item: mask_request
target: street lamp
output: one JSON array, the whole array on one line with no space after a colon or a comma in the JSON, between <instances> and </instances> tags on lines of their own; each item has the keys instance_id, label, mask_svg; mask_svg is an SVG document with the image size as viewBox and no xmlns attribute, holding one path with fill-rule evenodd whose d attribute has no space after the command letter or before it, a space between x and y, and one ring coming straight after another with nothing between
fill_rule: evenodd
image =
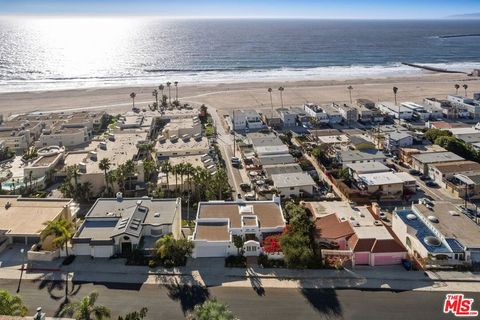
<instances>
[{"instance_id":1,"label":"street lamp","mask_svg":"<svg viewBox=\"0 0 480 320\"><path fill-rule=\"evenodd\" d=\"M20 291L20 287L23 274L25 261L25 249L21 247L20 252L22 256L22 262L21 273L19 279L18 287L16 292L18 293Z\"/></svg>"}]
</instances>

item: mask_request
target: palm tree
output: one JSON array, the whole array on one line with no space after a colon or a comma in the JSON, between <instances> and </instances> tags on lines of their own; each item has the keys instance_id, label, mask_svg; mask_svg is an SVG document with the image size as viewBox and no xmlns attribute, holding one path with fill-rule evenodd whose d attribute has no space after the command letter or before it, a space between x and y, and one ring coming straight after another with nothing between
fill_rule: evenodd
<instances>
[{"instance_id":1,"label":"palm tree","mask_svg":"<svg viewBox=\"0 0 480 320\"><path fill-rule=\"evenodd\" d=\"M397 87L393 87L393 89L395 105L397 105L397 95L398 89ZM399 125L401 123L400 106L398 106L398 121Z\"/></svg>"},{"instance_id":2,"label":"palm tree","mask_svg":"<svg viewBox=\"0 0 480 320\"><path fill-rule=\"evenodd\" d=\"M108 186L109 188L108 179L108 175L107 173L111 166L111 163L109 159L107 158L103 158L99 163L99 169L104 171L106 187L107 193L108 191Z\"/></svg>"},{"instance_id":3,"label":"palm tree","mask_svg":"<svg viewBox=\"0 0 480 320\"><path fill-rule=\"evenodd\" d=\"M78 185L79 169L78 165L74 164L74 165L67 167L67 179L70 180L73 178L74 180L75 188L75 192L78 188Z\"/></svg>"},{"instance_id":4,"label":"palm tree","mask_svg":"<svg viewBox=\"0 0 480 320\"><path fill-rule=\"evenodd\" d=\"M155 88L152 92L152 96L153 96L155 97L156 107L158 107L158 92Z\"/></svg>"},{"instance_id":5,"label":"palm tree","mask_svg":"<svg viewBox=\"0 0 480 320\"><path fill-rule=\"evenodd\" d=\"M0 289L0 315L20 317L26 316L28 309L24 304L21 297L17 295L11 295L7 290Z\"/></svg>"},{"instance_id":6,"label":"palm tree","mask_svg":"<svg viewBox=\"0 0 480 320\"><path fill-rule=\"evenodd\" d=\"M126 176L125 172L126 172L125 168L125 164L120 164L115 171L115 179L121 192L125 192L125 186Z\"/></svg>"},{"instance_id":7,"label":"palm tree","mask_svg":"<svg viewBox=\"0 0 480 320\"><path fill-rule=\"evenodd\" d=\"M202 201L206 200L204 196L209 180L210 182L211 176L210 172L204 168L200 167L196 167L195 173L194 176L194 181L196 185L196 189L198 194L198 201Z\"/></svg>"},{"instance_id":8,"label":"palm tree","mask_svg":"<svg viewBox=\"0 0 480 320\"><path fill-rule=\"evenodd\" d=\"M192 319L197 320L233 320L236 318L233 314L228 308L228 306L219 302L215 298L206 301L202 304L196 305L192 313Z\"/></svg>"},{"instance_id":9,"label":"palm tree","mask_svg":"<svg viewBox=\"0 0 480 320\"><path fill-rule=\"evenodd\" d=\"M169 175L172 170L172 166L170 162L167 160L165 161L163 161L161 165L161 171L166 174L167 184L168 188L169 186Z\"/></svg>"},{"instance_id":10,"label":"palm tree","mask_svg":"<svg viewBox=\"0 0 480 320\"><path fill-rule=\"evenodd\" d=\"M279 87L278 89L280 93L281 104L282 108L284 107L283 100L283 93L284 89L283 87Z\"/></svg>"},{"instance_id":11,"label":"palm tree","mask_svg":"<svg viewBox=\"0 0 480 320\"><path fill-rule=\"evenodd\" d=\"M98 320L109 319L111 316L111 312L107 307L100 305L95 305L98 298L98 293L94 291L87 296L83 297L79 302L69 303L62 308L60 312L60 316L68 315L72 315L78 320Z\"/></svg>"},{"instance_id":12,"label":"palm tree","mask_svg":"<svg viewBox=\"0 0 480 320\"><path fill-rule=\"evenodd\" d=\"M72 222L62 218L60 219L46 222L43 224L47 227L43 230L40 235L42 241L49 237L54 237L52 242L55 247L60 248L64 248L67 256L69 255L68 250L68 243L73 235L74 233L74 226Z\"/></svg>"},{"instance_id":13,"label":"palm tree","mask_svg":"<svg viewBox=\"0 0 480 320\"><path fill-rule=\"evenodd\" d=\"M171 82L167 82L166 84L168 89L168 93L169 105L171 105Z\"/></svg>"},{"instance_id":14,"label":"palm tree","mask_svg":"<svg viewBox=\"0 0 480 320\"><path fill-rule=\"evenodd\" d=\"M397 104L397 97L398 89L397 87L393 87L394 98L395 104L396 106Z\"/></svg>"},{"instance_id":15,"label":"palm tree","mask_svg":"<svg viewBox=\"0 0 480 320\"><path fill-rule=\"evenodd\" d=\"M268 88L267 91L269 94L271 105L271 115L273 118L273 105L272 94L272 90L273 92L272 88Z\"/></svg>"},{"instance_id":16,"label":"palm tree","mask_svg":"<svg viewBox=\"0 0 480 320\"><path fill-rule=\"evenodd\" d=\"M165 95L164 94L164 85L162 84L160 84L159 87L158 87L161 93L161 96Z\"/></svg>"},{"instance_id":17,"label":"palm tree","mask_svg":"<svg viewBox=\"0 0 480 320\"><path fill-rule=\"evenodd\" d=\"M174 82L175 90L175 101L179 102L178 101L178 81L176 81Z\"/></svg>"},{"instance_id":18,"label":"palm tree","mask_svg":"<svg viewBox=\"0 0 480 320\"><path fill-rule=\"evenodd\" d=\"M116 180L117 176L116 178L116 173L115 171L111 171L107 173L106 179L111 187L110 191L113 191L113 185Z\"/></svg>"},{"instance_id":19,"label":"palm tree","mask_svg":"<svg viewBox=\"0 0 480 320\"><path fill-rule=\"evenodd\" d=\"M130 94L130 98L132 99L132 109L135 109L135 100L136 94L137 93L133 92Z\"/></svg>"},{"instance_id":20,"label":"palm tree","mask_svg":"<svg viewBox=\"0 0 480 320\"><path fill-rule=\"evenodd\" d=\"M468 97L467 92L468 86L469 85L465 84L461 87L463 87L465 91L465 97Z\"/></svg>"},{"instance_id":21,"label":"palm tree","mask_svg":"<svg viewBox=\"0 0 480 320\"><path fill-rule=\"evenodd\" d=\"M350 101L351 105L353 103L352 100L352 94L353 86L349 85L347 88L347 89L349 92Z\"/></svg>"},{"instance_id":22,"label":"palm tree","mask_svg":"<svg viewBox=\"0 0 480 320\"><path fill-rule=\"evenodd\" d=\"M175 193L177 192L178 186L178 172L179 174L178 168L178 164L173 166L172 165L171 171L173 175L174 173L175 179Z\"/></svg>"},{"instance_id":23,"label":"palm tree","mask_svg":"<svg viewBox=\"0 0 480 320\"><path fill-rule=\"evenodd\" d=\"M135 165L133 161L134 160L127 160L124 166L124 172L126 177L128 178L129 188L130 192L132 189L132 177L135 173Z\"/></svg>"},{"instance_id":24,"label":"palm tree","mask_svg":"<svg viewBox=\"0 0 480 320\"><path fill-rule=\"evenodd\" d=\"M81 197L87 202L89 202L92 197L92 188L93 186L91 182L87 181L85 183L81 184L81 188L80 186L81 192Z\"/></svg>"},{"instance_id":25,"label":"palm tree","mask_svg":"<svg viewBox=\"0 0 480 320\"><path fill-rule=\"evenodd\" d=\"M194 173L195 175L195 170L192 164L191 163L187 163L184 165L184 169L186 176L187 174L188 192L191 192L191 184L193 177Z\"/></svg>"},{"instance_id":26,"label":"palm tree","mask_svg":"<svg viewBox=\"0 0 480 320\"><path fill-rule=\"evenodd\" d=\"M177 171L180 176L181 186L181 191L183 194L184 188L184 176L186 172L185 171L185 163L181 163L176 166L178 166Z\"/></svg>"},{"instance_id":27,"label":"palm tree","mask_svg":"<svg viewBox=\"0 0 480 320\"><path fill-rule=\"evenodd\" d=\"M152 160L151 160L145 159L147 160L143 160L143 164L144 174L145 180L150 180L152 173L155 171L156 167L155 162Z\"/></svg>"},{"instance_id":28,"label":"palm tree","mask_svg":"<svg viewBox=\"0 0 480 320\"><path fill-rule=\"evenodd\" d=\"M455 84L454 86L456 90L456 95L458 95L458 91L460 87L460 85L459 84Z\"/></svg>"}]
</instances>

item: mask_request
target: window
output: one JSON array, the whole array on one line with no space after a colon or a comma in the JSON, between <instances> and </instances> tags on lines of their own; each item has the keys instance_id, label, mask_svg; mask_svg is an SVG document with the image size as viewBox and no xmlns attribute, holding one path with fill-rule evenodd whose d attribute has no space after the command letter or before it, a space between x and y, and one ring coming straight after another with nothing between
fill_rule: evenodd
<instances>
[{"instance_id":1,"label":"window","mask_svg":"<svg viewBox=\"0 0 480 320\"><path fill-rule=\"evenodd\" d=\"M295 187L290 187L290 190L295 190Z\"/></svg>"}]
</instances>

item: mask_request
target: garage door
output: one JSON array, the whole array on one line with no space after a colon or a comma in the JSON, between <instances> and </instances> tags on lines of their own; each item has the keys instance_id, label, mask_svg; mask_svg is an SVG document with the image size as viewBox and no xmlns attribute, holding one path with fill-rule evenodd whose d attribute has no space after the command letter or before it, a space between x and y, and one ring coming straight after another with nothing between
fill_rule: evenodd
<instances>
[{"instance_id":1,"label":"garage door","mask_svg":"<svg viewBox=\"0 0 480 320\"><path fill-rule=\"evenodd\" d=\"M403 257L403 254L399 253L393 253L391 254L386 254L382 255L376 254L374 258L374 264L375 266L388 265L393 265L400 264Z\"/></svg>"},{"instance_id":2,"label":"garage door","mask_svg":"<svg viewBox=\"0 0 480 320\"><path fill-rule=\"evenodd\" d=\"M360 253L355 253L355 265L368 265L369 263L369 256L370 256L369 252L364 252Z\"/></svg>"},{"instance_id":3,"label":"garage door","mask_svg":"<svg viewBox=\"0 0 480 320\"><path fill-rule=\"evenodd\" d=\"M93 257L100 258L108 258L112 256L113 254L113 246L94 246L93 249Z\"/></svg>"},{"instance_id":4,"label":"garage door","mask_svg":"<svg viewBox=\"0 0 480 320\"><path fill-rule=\"evenodd\" d=\"M194 250L195 250L195 255L193 255L197 258L208 257L225 257L226 255L226 247L227 246L224 245L220 246L196 246Z\"/></svg>"},{"instance_id":5,"label":"garage door","mask_svg":"<svg viewBox=\"0 0 480 320\"><path fill-rule=\"evenodd\" d=\"M74 251L75 255L82 256L90 256L92 251L90 246L87 242L87 244L75 244L74 247Z\"/></svg>"}]
</instances>

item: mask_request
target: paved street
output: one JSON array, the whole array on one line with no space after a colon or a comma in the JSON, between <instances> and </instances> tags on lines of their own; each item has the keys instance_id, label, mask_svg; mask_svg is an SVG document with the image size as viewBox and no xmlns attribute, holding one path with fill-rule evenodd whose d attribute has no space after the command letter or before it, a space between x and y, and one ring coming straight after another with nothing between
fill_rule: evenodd
<instances>
[{"instance_id":1,"label":"paved street","mask_svg":"<svg viewBox=\"0 0 480 320\"><path fill-rule=\"evenodd\" d=\"M100 296L98 303L103 304L111 309L114 317L145 306L149 308L149 319L184 319L184 313L189 311L196 304L210 297L217 297L220 301L229 305L231 310L241 319L399 319L454 319L445 315L441 314L445 293L423 292L405 292L317 289L267 289L259 293L250 288L236 288L212 287L207 289L200 287L121 284L80 283L68 284L69 300L74 301L96 289ZM20 293L31 311L41 305L49 315L53 315L64 301L65 286L63 282L37 281L22 281ZM0 287L15 293L18 282L14 280L0 280ZM480 293L466 293L468 297L480 300ZM473 307L480 308L477 301Z\"/></svg>"}]
</instances>

